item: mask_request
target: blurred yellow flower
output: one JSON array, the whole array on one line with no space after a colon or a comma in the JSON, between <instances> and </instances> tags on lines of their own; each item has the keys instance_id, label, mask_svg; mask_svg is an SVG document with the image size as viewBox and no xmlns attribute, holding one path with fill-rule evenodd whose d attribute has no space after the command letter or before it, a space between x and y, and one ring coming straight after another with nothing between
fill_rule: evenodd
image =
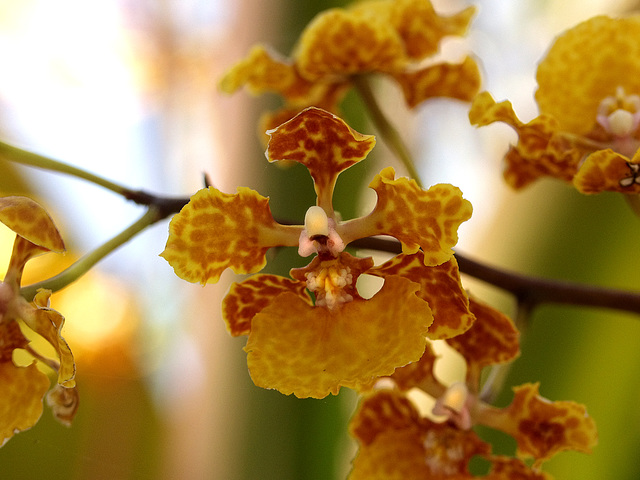
<instances>
[{"instance_id":1,"label":"blurred yellow flower","mask_svg":"<svg viewBox=\"0 0 640 480\"><path fill-rule=\"evenodd\" d=\"M49 378L36 367L36 359L57 371L57 386L49 393L47 400L57 419L66 424L70 424L78 405L78 396L75 387L75 362L67 343L61 335L65 317L48 306L51 291L39 290L31 304L20 295L20 288L23 271L28 260L47 251L63 252L65 247L58 231L46 211L34 201L25 197L2 197L0 201L0 220L17 234L5 279L0 284L0 387L3 397L0 407L0 440L3 444L17 432L25 430L34 425L41 416L43 397L49 388ZM54 350L59 360L47 358L35 350L20 329L19 321L44 339ZM35 358L29 366L19 366L14 363L13 355L15 349L24 349Z\"/></svg>"},{"instance_id":2,"label":"blurred yellow flower","mask_svg":"<svg viewBox=\"0 0 640 480\"><path fill-rule=\"evenodd\" d=\"M493 464L486 479L544 479L549 477L540 471L541 464L560 451L571 449L589 453L597 441L596 427L583 406L573 402L563 401L552 402L539 396L537 384L527 384L514 388L515 395L510 405L501 409L485 403L479 396L480 374L483 367L509 362L519 355L519 335L509 318L488 306L470 298L470 307L477 320L465 333L445 340L465 359L467 366L465 381L445 386L435 377L434 368L437 358L429 345L420 361L397 369L391 377L393 388L379 388L365 396L351 422L351 433L359 441L360 449L354 461L350 479L371 478L474 478L467 467L473 455L482 455ZM475 425L484 425L510 434L517 442L516 458L493 456L490 445L479 439L471 429ZM447 421L439 423L421 415L407 393L412 389L419 389L437 399L432 414L443 416ZM530 467L523 461L528 458L535 459Z\"/></svg>"},{"instance_id":3,"label":"blurred yellow flower","mask_svg":"<svg viewBox=\"0 0 640 480\"><path fill-rule=\"evenodd\" d=\"M505 180L515 189L523 188L540 177L549 176L571 182L582 193L598 193L604 191L640 193L640 155L638 151L640 143L640 15L615 19L604 16L594 17L567 31L558 37L538 67L536 99L541 114L528 123L522 123L516 116L509 101L496 103L488 92L483 92L473 102L470 114L471 124L482 126L495 122L504 122L515 129L519 137L518 143L510 148L506 156Z\"/></svg>"},{"instance_id":4,"label":"blurred yellow flower","mask_svg":"<svg viewBox=\"0 0 640 480\"><path fill-rule=\"evenodd\" d=\"M442 184L423 190L406 178L395 179L392 167L381 171L370 184L379 197L370 215L341 222L332 205L333 189L340 172L365 158L375 143L375 138L354 132L343 120L321 109L311 107L269 133L271 137L267 151L269 161L293 160L306 166L313 178L318 204L309 208L303 225L282 225L274 220L266 198L242 186L235 195L225 194L212 187L199 191L171 222L169 238L163 255L181 278L193 282L216 282L227 267L238 273L256 273L266 265L265 252L275 246L297 246L300 256L317 255L307 267L291 270L292 279L262 273L232 286L223 303L223 314L231 335L249 335L246 347L250 372L256 385L303 397L321 398L344 387L356 388L381 375L389 375L397 367L419 359L426 345L426 336L442 338L464 332L473 322L451 247L457 242L457 227L471 216L471 206L454 186ZM403 254L376 268L371 258L356 258L342 250L354 240L380 234L390 235L402 242ZM355 287L358 276L365 273L385 278L383 288L368 301L361 297ZM432 314L439 314L431 331Z\"/></svg>"},{"instance_id":5,"label":"blurred yellow flower","mask_svg":"<svg viewBox=\"0 0 640 480\"><path fill-rule=\"evenodd\" d=\"M467 56L460 64L440 63L424 65L425 60L437 53L441 40L446 36L463 36L476 9L470 7L449 17L438 15L429 0L373 0L356 3L348 8L333 8L318 14L305 28L290 59L283 58L261 45L253 47L248 56L230 69L219 83L225 93L232 93L245 85L254 95L272 91L285 98L285 105L280 111L262 116L261 132L283 123L308 106L316 106L338 114L339 104L358 76L379 73L388 75L401 86L407 105L412 108L429 98L442 96L470 101L477 92L481 81L476 61Z\"/></svg>"}]
</instances>

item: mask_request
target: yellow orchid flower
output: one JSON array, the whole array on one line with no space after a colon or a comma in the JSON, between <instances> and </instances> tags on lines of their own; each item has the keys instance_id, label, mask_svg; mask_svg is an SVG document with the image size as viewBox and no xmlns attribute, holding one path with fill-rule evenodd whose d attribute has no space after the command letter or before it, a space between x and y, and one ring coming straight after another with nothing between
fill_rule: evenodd
<instances>
[{"instance_id":1,"label":"yellow orchid flower","mask_svg":"<svg viewBox=\"0 0 640 480\"><path fill-rule=\"evenodd\" d=\"M389 76L401 86L408 107L413 108L429 98L442 96L468 101L477 93L480 82L479 70L475 61L468 56L460 64L440 63L424 66L422 62L437 53L441 40L446 36L463 36L476 9L470 7L449 17L438 15L429 0L374 0L356 3L348 8L333 8L318 14L305 28L291 57L285 59L261 45L254 46L248 56L230 69L221 80L220 89L227 93L232 93L245 86L254 94L272 92L282 96L286 103L280 111L264 115L260 127L261 132L283 123L308 106L315 106L338 114L338 105L359 76L379 73Z\"/></svg>"},{"instance_id":2,"label":"yellow orchid flower","mask_svg":"<svg viewBox=\"0 0 640 480\"><path fill-rule=\"evenodd\" d=\"M257 273L266 265L265 251L275 246L297 246L300 256L317 255L307 267L291 270L292 279L260 273L232 286L223 303L223 314L231 335L247 335L248 368L256 385L303 397L321 398L343 387L357 388L381 375L389 375L397 367L419 359L425 349L426 337L445 338L468 329L473 321L451 248L457 241L457 227L471 216L471 206L454 186L442 184L424 190L406 178L395 179L393 168L383 169L370 184L379 197L371 214L342 222L332 207L334 185L340 172L365 158L376 142L374 138L354 131L344 121L330 113L312 106L272 131L266 154L270 161L297 161L307 167L314 181L318 204L309 208L303 225L282 225L273 218L266 198L243 186L233 196L209 187L196 193L191 200L171 221L169 239L162 255L172 266L179 277L192 282L216 282L227 267L238 273ZM402 243L403 254L374 269L372 258L356 258L342 250L353 240L381 234L393 236ZM385 278L382 289L368 301L359 295L355 282L362 273Z\"/></svg>"},{"instance_id":3,"label":"yellow orchid flower","mask_svg":"<svg viewBox=\"0 0 640 480\"><path fill-rule=\"evenodd\" d=\"M516 116L509 101L495 102L489 93L483 91L474 101L469 115L472 125L483 126L495 122L504 122L515 129L519 137L518 143L510 148L506 156L505 180L513 187L519 190L542 176L550 176L572 183L581 192L590 194L605 191L640 193L640 15L624 18L594 17L568 30L557 38L536 71L538 87L535 96L541 114L528 123L522 123Z\"/></svg>"},{"instance_id":4,"label":"yellow orchid flower","mask_svg":"<svg viewBox=\"0 0 640 480\"><path fill-rule=\"evenodd\" d=\"M527 384L514 388L514 397L510 405L501 409L485 403L479 396L480 374L483 367L510 362L519 355L519 335L510 319L492 308L470 298L470 309L477 319L466 332L446 340L467 362L466 380L445 386L435 377L434 370L437 358L429 345L420 361L397 369L389 378L392 387L374 389L364 397L351 422L350 430L361 446L354 461L350 480L365 478L447 478L474 479L468 468L472 456L481 455L492 463L491 471L481 478L496 480L517 478L541 480L551 478L540 470L542 463L561 451L570 449L588 453L597 442L596 426L583 406L569 401L552 402L540 396L538 384ZM507 433L517 441L516 458L491 455L491 446L478 438L471 428L475 425L484 425ZM432 414L444 416L445 422L438 423L420 414L407 392L412 389L419 389L437 399ZM533 457L533 463L529 466L523 461Z\"/></svg>"},{"instance_id":5,"label":"yellow orchid flower","mask_svg":"<svg viewBox=\"0 0 640 480\"><path fill-rule=\"evenodd\" d=\"M37 368L35 359L29 366L17 366L13 361L13 350L25 349L37 359L57 370L57 386L48 393L47 400L58 420L65 424L70 424L78 405L78 396L75 387L75 363L68 344L60 334L65 320L62 315L48 306L51 291L40 290L31 304L20 295L20 287L23 270L27 261L36 256L49 251L64 252L64 243L51 218L39 204L26 197L2 197L0 201L0 221L16 233L16 237L6 276L0 284L0 389L3 399L0 405L0 443L4 444L16 433L32 427L39 419L43 411L42 400L50 385L48 377ZM33 349L19 327L20 322L46 340L55 349L58 360L46 358Z\"/></svg>"}]
</instances>

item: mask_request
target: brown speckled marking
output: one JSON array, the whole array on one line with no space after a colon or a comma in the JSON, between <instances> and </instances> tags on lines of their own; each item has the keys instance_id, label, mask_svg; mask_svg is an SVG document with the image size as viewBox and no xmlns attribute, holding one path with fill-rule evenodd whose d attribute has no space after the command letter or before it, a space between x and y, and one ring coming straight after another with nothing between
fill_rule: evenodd
<instances>
[{"instance_id":1,"label":"brown speckled marking","mask_svg":"<svg viewBox=\"0 0 640 480\"><path fill-rule=\"evenodd\" d=\"M284 292L293 292L311 305L311 300L305 289L305 283L274 275L257 274L239 283L233 283L224 299L222 304L223 318L231 335L236 336L249 334L253 317L268 305L280 294Z\"/></svg>"}]
</instances>

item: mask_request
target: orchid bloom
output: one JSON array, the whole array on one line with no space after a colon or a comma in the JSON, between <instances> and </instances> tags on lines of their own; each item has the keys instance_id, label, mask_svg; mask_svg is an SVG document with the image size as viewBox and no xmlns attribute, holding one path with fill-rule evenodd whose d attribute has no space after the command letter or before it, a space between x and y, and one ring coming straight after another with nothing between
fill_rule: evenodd
<instances>
[{"instance_id":1,"label":"orchid bloom","mask_svg":"<svg viewBox=\"0 0 640 480\"><path fill-rule=\"evenodd\" d=\"M640 129L640 15L615 19L604 16L594 17L570 29L558 37L539 66L537 72L538 87L535 96L541 114L528 123L522 123L516 116L509 101L496 103L488 92L483 92L474 101L469 115L472 125L483 126L495 122L503 122L514 128L519 136L518 143L510 148L506 156L505 180L515 189L523 188L540 177L550 176L572 183L580 192L589 194L610 191L633 193L640 193Z\"/></svg>"},{"instance_id":2,"label":"orchid bloom","mask_svg":"<svg viewBox=\"0 0 640 480\"><path fill-rule=\"evenodd\" d=\"M250 373L256 385L296 396L321 398L331 393L336 394L341 386L356 388L379 376L391 374L395 368L420 359L428 337L444 338L464 332L473 322L451 247L457 243L457 227L471 216L471 206L456 187L442 183L423 191L412 179L395 178L392 167L383 169L370 184L379 197L373 211L364 217L341 221L331 202L338 173L364 159L375 144L374 137L356 133L341 118L312 106L272 131L266 154L269 161L296 161L306 166L314 182L318 204L308 208L304 225L282 225L274 220L267 199L249 188L239 187L237 194L225 194L212 187L200 190L171 222L169 239L162 256L172 265L178 277L203 284L216 281L227 267L240 274L257 273L265 267L267 249L278 246L297 246L300 256L316 255L308 266L291 270L291 278L259 273L233 285L223 302L223 316L232 335L248 335L246 348ZM371 258L356 258L343 250L353 240L381 234L393 236L402 243L403 254L375 268ZM370 299L361 298L355 285L359 276L365 273L385 278L381 290Z\"/></svg>"},{"instance_id":3,"label":"orchid bloom","mask_svg":"<svg viewBox=\"0 0 640 480\"><path fill-rule=\"evenodd\" d=\"M549 477L540 470L542 463L561 451L570 449L589 453L597 441L596 426L582 405L567 401L552 402L540 396L538 384L527 384L514 388L514 397L510 405L501 409L485 403L480 397L480 372L485 367L509 362L519 355L519 334L509 318L485 304L470 298L471 311L476 315L475 323L464 333L445 341L462 355L467 365L466 380L445 386L435 377L434 368L437 358L429 345L420 361L397 369L391 377L391 387L376 388L363 399L351 423L351 433L359 441L360 449L354 461L350 479L444 478L473 479L468 467L471 456L481 455L492 463L491 471L482 478L495 480L516 478L541 480ZM473 425L482 425L505 432L517 441L516 458L491 455L491 445L479 439L472 429ZM420 414L416 406L407 394L411 389L418 389L436 399L433 414L444 418L444 422L437 422ZM530 468L523 460L533 458Z\"/></svg>"},{"instance_id":4,"label":"orchid bloom","mask_svg":"<svg viewBox=\"0 0 640 480\"><path fill-rule=\"evenodd\" d=\"M440 41L447 36L463 36L476 9L470 7L449 17L437 15L429 0L373 0L356 3L348 8L333 8L318 14L305 28L291 57L283 58L261 45L254 46L247 57L231 68L221 80L220 87L225 93L232 93L245 86L254 94L273 92L284 97L285 105L279 112L265 115L261 122L261 131L274 127L291 118L301 110L313 105L338 114L339 104L357 76L378 73L388 75L401 86L407 105L412 108L429 98L442 96L468 101L477 93L480 83L479 70L475 61L468 56L460 64L437 63L426 66L421 63L438 52Z\"/></svg>"},{"instance_id":5,"label":"orchid bloom","mask_svg":"<svg viewBox=\"0 0 640 480\"><path fill-rule=\"evenodd\" d=\"M68 425L74 417L79 402L75 385L75 363L68 344L60 334L65 320L60 313L48 307L51 291L39 290L31 304L20 295L21 279L25 265L29 259L49 251L63 252L65 248L62 238L48 214L39 204L26 197L0 197L0 221L16 233L16 237L6 276L0 284L0 390L2 394L0 405L0 443L4 444L16 433L32 427L40 418L43 408L42 401L50 386L49 378L37 368L36 359L57 371L57 386L48 393L47 400L58 420ZM36 351L22 332L20 322L47 341L56 352L58 360L46 358ZM13 354L14 349L24 349L36 358L29 366L19 366L14 363Z\"/></svg>"}]
</instances>

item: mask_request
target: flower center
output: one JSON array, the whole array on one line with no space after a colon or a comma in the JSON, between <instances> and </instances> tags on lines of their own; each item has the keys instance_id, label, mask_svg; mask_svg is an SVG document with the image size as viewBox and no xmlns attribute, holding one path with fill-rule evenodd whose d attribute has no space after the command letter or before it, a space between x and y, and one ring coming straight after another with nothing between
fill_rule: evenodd
<instances>
[{"instance_id":1,"label":"flower center","mask_svg":"<svg viewBox=\"0 0 640 480\"><path fill-rule=\"evenodd\" d=\"M612 148L618 152L626 156L632 157L638 146L638 141L634 137L640 123L640 96L636 95L626 95L623 87L618 87L615 96L610 96L603 99L599 105L596 120L612 138L613 143Z\"/></svg>"},{"instance_id":2,"label":"flower center","mask_svg":"<svg viewBox=\"0 0 640 480\"><path fill-rule=\"evenodd\" d=\"M306 273L306 280L307 288L316 295L316 306L323 306L332 309L339 305L353 300L353 296L346 292L345 288L352 286L353 278L350 268L335 262L334 264L322 267L316 271Z\"/></svg>"},{"instance_id":3,"label":"flower center","mask_svg":"<svg viewBox=\"0 0 640 480\"><path fill-rule=\"evenodd\" d=\"M307 211L305 217L305 227L300 235L298 252L300 256L305 257L315 253L324 257L335 258L343 251L345 246L343 241L336 231L336 221L328 217L324 209L318 206L312 206Z\"/></svg>"},{"instance_id":4,"label":"flower center","mask_svg":"<svg viewBox=\"0 0 640 480\"><path fill-rule=\"evenodd\" d=\"M468 387L463 382L456 382L451 385L440 398L437 399L436 404L433 409L434 415L443 415L456 424L460 428L464 430L470 429L472 425L468 402L470 398Z\"/></svg>"}]
</instances>

